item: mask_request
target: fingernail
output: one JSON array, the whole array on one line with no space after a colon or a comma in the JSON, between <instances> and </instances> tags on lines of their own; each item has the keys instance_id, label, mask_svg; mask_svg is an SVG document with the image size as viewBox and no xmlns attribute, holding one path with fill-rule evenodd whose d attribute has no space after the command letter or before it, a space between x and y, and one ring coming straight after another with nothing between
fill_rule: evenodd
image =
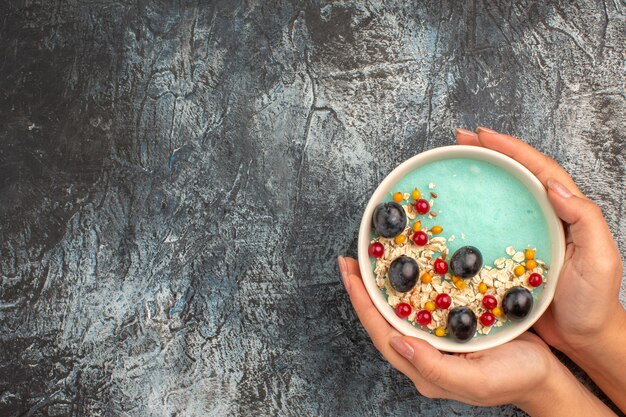
<instances>
[{"instance_id":1,"label":"fingernail","mask_svg":"<svg viewBox=\"0 0 626 417\"><path fill-rule=\"evenodd\" d=\"M338 262L340 271L342 278L343 283L346 290L348 293L350 290L350 284L348 279L347 270L347 265L344 258L341 256L338 257Z\"/></svg>"},{"instance_id":2,"label":"fingernail","mask_svg":"<svg viewBox=\"0 0 626 417\"><path fill-rule=\"evenodd\" d=\"M499 133L491 129L484 127L481 126L480 128L479 126L477 130L481 130L487 133Z\"/></svg>"},{"instance_id":3,"label":"fingernail","mask_svg":"<svg viewBox=\"0 0 626 417\"><path fill-rule=\"evenodd\" d=\"M390 343L393 349L408 360L412 360L414 355L414 349L400 337L396 336L391 338Z\"/></svg>"},{"instance_id":4,"label":"fingernail","mask_svg":"<svg viewBox=\"0 0 626 417\"><path fill-rule=\"evenodd\" d=\"M476 137L477 135L476 133L465 129L460 128L456 128L456 130L457 134L461 134L469 136Z\"/></svg>"},{"instance_id":5,"label":"fingernail","mask_svg":"<svg viewBox=\"0 0 626 417\"><path fill-rule=\"evenodd\" d=\"M566 187L562 184L556 180L552 179L548 179L547 184L548 188L556 193L560 196L564 198L569 198L573 195L571 191Z\"/></svg>"}]
</instances>

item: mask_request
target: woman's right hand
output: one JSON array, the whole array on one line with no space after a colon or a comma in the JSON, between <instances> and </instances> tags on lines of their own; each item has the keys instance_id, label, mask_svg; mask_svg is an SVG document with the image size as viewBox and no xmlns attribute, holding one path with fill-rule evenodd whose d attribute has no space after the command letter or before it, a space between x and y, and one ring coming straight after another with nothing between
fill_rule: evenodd
<instances>
[{"instance_id":1,"label":"woman's right hand","mask_svg":"<svg viewBox=\"0 0 626 417\"><path fill-rule=\"evenodd\" d=\"M556 162L520 140L485 128L478 128L476 133L457 128L457 143L462 144L486 147L509 156L528 168L548 188L548 197L556 213L568 226L566 257L552 304L535 326L536 331L547 343L564 352L585 369L622 410L626 410L626 377L616 378L606 378L606 366L626 370L626 313L619 301L619 292L622 275L622 263L619 250L599 207L582 194L566 171ZM603 360L598 357L610 353L612 346L620 350L613 355L613 363L598 363ZM609 387L617 382L617 387Z\"/></svg>"}]
</instances>

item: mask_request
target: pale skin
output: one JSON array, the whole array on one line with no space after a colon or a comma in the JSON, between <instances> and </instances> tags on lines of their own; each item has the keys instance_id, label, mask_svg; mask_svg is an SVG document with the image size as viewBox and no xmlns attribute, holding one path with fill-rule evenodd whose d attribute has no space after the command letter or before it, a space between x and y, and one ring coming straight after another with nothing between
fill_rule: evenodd
<instances>
[{"instance_id":1,"label":"pale skin","mask_svg":"<svg viewBox=\"0 0 626 417\"><path fill-rule=\"evenodd\" d=\"M622 411L626 411L626 312L618 300L622 269L620 254L600 209L582 194L566 171L554 161L518 139L484 128L479 128L474 132L457 128L456 135L458 144L487 147L507 155L524 165L535 174L548 190L548 196L557 214L568 226L566 259L552 305L534 327L540 337L527 332L516 339L496 348L469 354L443 354L421 339L403 336L387 323L372 303L363 285L356 259L339 257L339 265L345 286L358 317L378 350L397 369L411 379L420 393L426 397L452 399L475 405L489 406L514 403L532 416L615 416L611 410L583 386L551 352L547 344L563 352L578 364Z\"/></svg>"}]
</instances>

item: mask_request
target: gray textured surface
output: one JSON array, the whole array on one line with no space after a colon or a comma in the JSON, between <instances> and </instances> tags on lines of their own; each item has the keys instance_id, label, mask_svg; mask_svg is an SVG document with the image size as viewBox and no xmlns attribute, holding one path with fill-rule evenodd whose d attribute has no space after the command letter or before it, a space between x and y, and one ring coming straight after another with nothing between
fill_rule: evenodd
<instances>
[{"instance_id":1,"label":"gray textured surface","mask_svg":"<svg viewBox=\"0 0 626 417\"><path fill-rule=\"evenodd\" d=\"M0 8L0 287L0 416L279 415L448 415L523 416L515 407L479 408L419 397L409 382L380 358L357 321L341 285L335 263L336 254L354 254L359 217L373 188L395 165L419 151L453 143L453 127L483 124L522 137L563 164L590 196L601 204L624 254L626 238L624 175L624 13L620 3L608 0L546 5L541 2L368 1L308 2L285 1L149 2L3 2Z\"/></svg>"}]
</instances>

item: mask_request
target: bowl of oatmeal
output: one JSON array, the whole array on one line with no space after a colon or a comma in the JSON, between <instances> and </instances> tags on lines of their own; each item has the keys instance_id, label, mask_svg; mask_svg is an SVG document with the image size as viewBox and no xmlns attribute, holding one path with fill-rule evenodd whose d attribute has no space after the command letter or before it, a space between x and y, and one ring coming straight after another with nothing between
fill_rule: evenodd
<instances>
[{"instance_id":1,"label":"bowl of oatmeal","mask_svg":"<svg viewBox=\"0 0 626 417\"><path fill-rule=\"evenodd\" d=\"M469 352L491 348L513 339L528 329L545 311L552 300L565 255L565 239L562 223L550 205L545 188L533 174L516 161L500 153L485 148L457 145L434 149L417 155L401 164L384 179L373 194L365 210L359 231L358 252L359 264L365 286L374 304L387 321L403 334L424 339L440 350L451 352Z\"/></svg>"}]
</instances>

